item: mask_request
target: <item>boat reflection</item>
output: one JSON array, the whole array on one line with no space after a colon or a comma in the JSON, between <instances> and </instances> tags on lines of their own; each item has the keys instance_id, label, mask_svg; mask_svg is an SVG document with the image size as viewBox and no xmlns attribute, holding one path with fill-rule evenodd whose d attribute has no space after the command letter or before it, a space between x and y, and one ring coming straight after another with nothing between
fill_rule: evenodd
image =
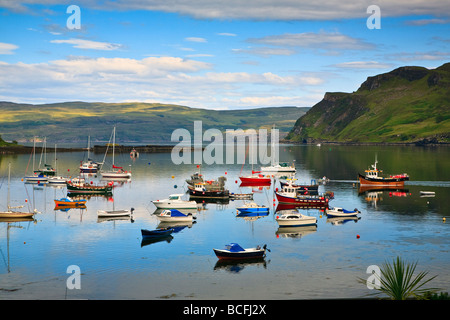
<instances>
[{"instance_id":1,"label":"boat reflection","mask_svg":"<svg viewBox=\"0 0 450 320\"><path fill-rule=\"evenodd\" d=\"M141 243L141 248L145 246L160 242L164 242L170 243L173 239L174 237L171 235L167 235L167 236L155 238L142 238Z\"/></svg>"},{"instance_id":2,"label":"boat reflection","mask_svg":"<svg viewBox=\"0 0 450 320\"><path fill-rule=\"evenodd\" d=\"M275 233L277 238L301 238L305 236L316 232L317 230L317 225L313 226L308 226L286 227L279 227Z\"/></svg>"},{"instance_id":3,"label":"boat reflection","mask_svg":"<svg viewBox=\"0 0 450 320\"><path fill-rule=\"evenodd\" d=\"M335 226L343 225L344 224L352 221L356 223L357 222L362 218L360 217L355 216L353 217L339 217L327 218L326 222L329 223L330 223Z\"/></svg>"},{"instance_id":4,"label":"boat reflection","mask_svg":"<svg viewBox=\"0 0 450 320\"><path fill-rule=\"evenodd\" d=\"M270 260L266 262L264 257L260 257L262 258L244 259L235 260L219 259L214 266L214 270L224 270L230 273L238 273L242 271L246 267L252 266L253 267L262 267L265 269L267 268L267 264L271 261Z\"/></svg>"}]
</instances>

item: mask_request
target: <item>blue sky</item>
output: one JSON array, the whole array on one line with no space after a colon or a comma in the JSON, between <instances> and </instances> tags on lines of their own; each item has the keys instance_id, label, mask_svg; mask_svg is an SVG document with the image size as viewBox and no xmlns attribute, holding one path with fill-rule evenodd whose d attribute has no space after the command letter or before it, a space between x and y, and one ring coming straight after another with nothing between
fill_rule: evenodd
<instances>
[{"instance_id":1,"label":"blue sky","mask_svg":"<svg viewBox=\"0 0 450 320\"><path fill-rule=\"evenodd\" d=\"M20 1L0 0L0 100L29 103L45 103L80 100L84 101L119 102L134 101L168 103L211 109L227 109L281 106L311 107L322 99L325 92L353 92L368 77L406 65L415 65L434 68L450 61L450 1L446 0L385 0L375 1L363 0L354 5L351 1L255 0L131 0L101 1L83 0L77 1L32 0ZM80 7L81 30L70 30L65 23L71 15L65 11L71 3ZM371 15L366 9L375 3L380 9L381 29L368 29L366 22Z\"/></svg>"}]
</instances>

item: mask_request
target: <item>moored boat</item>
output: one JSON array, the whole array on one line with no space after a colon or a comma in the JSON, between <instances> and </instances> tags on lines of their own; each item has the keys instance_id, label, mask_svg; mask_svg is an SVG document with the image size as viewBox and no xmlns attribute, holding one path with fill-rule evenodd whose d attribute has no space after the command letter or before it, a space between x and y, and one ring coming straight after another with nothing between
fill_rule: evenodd
<instances>
[{"instance_id":1,"label":"moored boat","mask_svg":"<svg viewBox=\"0 0 450 320\"><path fill-rule=\"evenodd\" d=\"M131 216L134 210L134 208L129 209L131 210L122 209L116 210L97 210L97 213L98 217L118 217Z\"/></svg>"},{"instance_id":2,"label":"moored boat","mask_svg":"<svg viewBox=\"0 0 450 320\"><path fill-rule=\"evenodd\" d=\"M263 247L258 246L254 248L242 248L239 244L235 243L231 243L226 245L224 249L213 249L214 252L219 259L246 259L261 258L265 256L267 247L265 244Z\"/></svg>"},{"instance_id":3,"label":"moored boat","mask_svg":"<svg viewBox=\"0 0 450 320\"><path fill-rule=\"evenodd\" d=\"M68 193L95 193L102 194L111 193L113 188L113 184L109 183L105 185L95 185L86 183L85 179L83 178L75 178L71 180L66 182L67 185L67 189Z\"/></svg>"},{"instance_id":4,"label":"moored boat","mask_svg":"<svg viewBox=\"0 0 450 320\"><path fill-rule=\"evenodd\" d=\"M107 171L101 170L100 173L101 177L107 179L130 179L131 177L131 171L124 170L123 167L116 166L115 163L115 139L116 127L113 128L112 139L112 166L111 170ZM107 155L108 149L107 147L104 158L103 163L105 163L106 153Z\"/></svg>"},{"instance_id":5,"label":"moored boat","mask_svg":"<svg viewBox=\"0 0 450 320\"><path fill-rule=\"evenodd\" d=\"M12 219L32 218L34 216L35 212L28 212L14 211L11 209L18 209L24 207L22 206L18 206L14 207L10 206L10 191L11 169L11 165L9 162L8 167L8 181L7 202L7 210L5 211L0 211L0 218L5 219L5 218Z\"/></svg>"},{"instance_id":6,"label":"moored boat","mask_svg":"<svg viewBox=\"0 0 450 320\"><path fill-rule=\"evenodd\" d=\"M156 214L156 216L159 220L164 221L191 221L196 218L191 214L193 213L186 213L188 214L183 213L178 210L174 209L167 209L169 210L164 210L160 213Z\"/></svg>"},{"instance_id":7,"label":"moored boat","mask_svg":"<svg viewBox=\"0 0 450 320\"><path fill-rule=\"evenodd\" d=\"M141 234L143 238L156 238L168 236L175 230L172 228L158 228L160 229L149 230L145 229L141 229Z\"/></svg>"},{"instance_id":8,"label":"moored boat","mask_svg":"<svg viewBox=\"0 0 450 320\"><path fill-rule=\"evenodd\" d=\"M194 186L189 185L188 187L189 193L191 197L204 198L229 198L229 190L225 188L225 184L226 178L224 177L220 177L216 180L207 180L202 182L198 182L194 184Z\"/></svg>"},{"instance_id":9,"label":"moored boat","mask_svg":"<svg viewBox=\"0 0 450 320\"><path fill-rule=\"evenodd\" d=\"M168 199L157 200L153 200L152 203L159 209L169 209L173 208L178 209L196 209L198 208L198 204L194 201L182 200L182 198L183 194L172 194L170 195L169 195Z\"/></svg>"},{"instance_id":10,"label":"moored boat","mask_svg":"<svg viewBox=\"0 0 450 320\"><path fill-rule=\"evenodd\" d=\"M358 179L361 186L391 186L402 187L404 186L404 182L409 180L409 177L407 173L392 175L386 178L378 175L383 171L377 168L378 161L375 158L375 164L371 165L372 169L365 170L365 175L358 173Z\"/></svg>"},{"instance_id":11,"label":"moored boat","mask_svg":"<svg viewBox=\"0 0 450 320\"><path fill-rule=\"evenodd\" d=\"M348 210L338 207L334 207L332 208L328 208L326 209L326 213L328 217L353 217L358 215L356 214L362 213L357 209L356 208L353 210Z\"/></svg>"},{"instance_id":12,"label":"moored boat","mask_svg":"<svg viewBox=\"0 0 450 320\"><path fill-rule=\"evenodd\" d=\"M275 220L276 220L280 227L287 227L308 226L312 226L317 225L317 218L315 217L304 215L296 211L295 211L284 213L280 215L277 215Z\"/></svg>"},{"instance_id":13,"label":"moored boat","mask_svg":"<svg viewBox=\"0 0 450 320\"><path fill-rule=\"evenodd\" d=\"M318 194L312 195L299 193L298 188L291 185L283 187L281 191L275 191L276 198L280 204L290 204L302 206L327 207L329 200L334 198L334 192L327 192L324 194Z\"/></svg>"},{"instance_id":14,"label":"moored boat","mask_svg":"<svg viewBox=\"0 0 450 320\"><path fill-rule=\"evenodd\" d=\"M72 207L70 208L77 207L85 207L86 203L86 200L84 199L80 199L76 200L65 197L66 198L56 199L54 200L56 208L57 207Z\"/></svg>"},{"instance_id":15,"label":"moored boat","mask_svg":"<svg viewBox=\"0 0 450 320\"><path fill-rule=\"evenodd\" d=\"M252 203L243 204L245 205L236 208L238 212L243 213L269 213L269 209L268 207L263 205L259 205L254 202L250 202Z\"/></svg>"}]
</instances>

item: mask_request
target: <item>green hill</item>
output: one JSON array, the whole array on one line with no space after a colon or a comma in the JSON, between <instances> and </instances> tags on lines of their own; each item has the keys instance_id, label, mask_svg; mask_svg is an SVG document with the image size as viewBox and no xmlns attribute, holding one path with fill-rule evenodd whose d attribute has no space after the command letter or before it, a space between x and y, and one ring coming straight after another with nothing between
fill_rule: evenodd
<instances>
[{"instance_id":1,"label":"green hill","mask_svg":"<svg viewBox=\"0 0 450 320\"><path fill-rule=\"evenodd\" d=\"M329 142L362 143L427 143L450 142L450 62L431 70L421 67L401 67L390 72L368 78L355 93L326 93L324 99L315 105L303 116L299 118L286 138L287 140L306 143Z\"/></svg>"},{"instance_id":2,"label":"green hill","mask_svg":"<svg viewBox=\"0 0 450 320\"><path fill-rule=\"evenodd\" d=\"M172 132L178 128L185 128L193 134L194 121L201 120L203 129L214 128L224 131L228 129L249 129L270 128L274 123L280 131L280 136L289 132L297 119L310 108L285 107L236 110L208 110L175 105L152 103L99 103L71 102L35 105L29 104L20 104L9 102L0 102L0 132L6 140L31 141L33 136L46 137L48 142L85 142L90 134L92 141L108 141L115 124L117 128L118 143L133 142L170 142Z\"/></svg>"}]
</instances>

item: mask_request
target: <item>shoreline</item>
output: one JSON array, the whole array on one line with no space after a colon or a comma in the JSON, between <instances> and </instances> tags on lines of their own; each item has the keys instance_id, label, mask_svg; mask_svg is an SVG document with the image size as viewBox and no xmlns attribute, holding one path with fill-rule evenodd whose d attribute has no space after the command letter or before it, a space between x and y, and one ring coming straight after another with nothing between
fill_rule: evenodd
<instances>
[{"instance_id":1,"label":"shoreline","mask_svg":"<svg viewBox=\"0 0 450 320\"><path fill-rule=\"evenodd\" d=\"M172 149L176 146L170 145L152 145L138 146L116 145L115 150L116 153L130 153L134 149L140 153L163 153L172 152ZM32 146L13 145L15 146L4 146L0 147L0 154L18 154L31 153L34 147ZM88 148L75 148L71 147L67 148L62 147L57 149L57 153L68 152L81 152L88 151ZM97 153L105 153L108 146L95 145L90 148L90 152ZM41 147L35 147L35 153L41 153L43 148ZM55 152L53 148L46 148L46 153L53 153ZM191 147L191 150L194 150L194 147Z\"/></svg>"},{"instance_id":2,"label":"shoreline","mask_svg":"<svg viewBox=\"0 0 450 320\"><path fill-rule=\"evenodd\" d=\"M295 145L299 145L314 146L319 144L324 145L333 145L356 146L412 146L425 147L429 146L433 147L442 146L450 146L450 141L449 143L445 142L431 142L427 141L405 142L343 142L327 141L305 142L307 143L300 142L296 142L285 140L281 140L280 143L287 143Z\"/></svg>"}]
</instances>

